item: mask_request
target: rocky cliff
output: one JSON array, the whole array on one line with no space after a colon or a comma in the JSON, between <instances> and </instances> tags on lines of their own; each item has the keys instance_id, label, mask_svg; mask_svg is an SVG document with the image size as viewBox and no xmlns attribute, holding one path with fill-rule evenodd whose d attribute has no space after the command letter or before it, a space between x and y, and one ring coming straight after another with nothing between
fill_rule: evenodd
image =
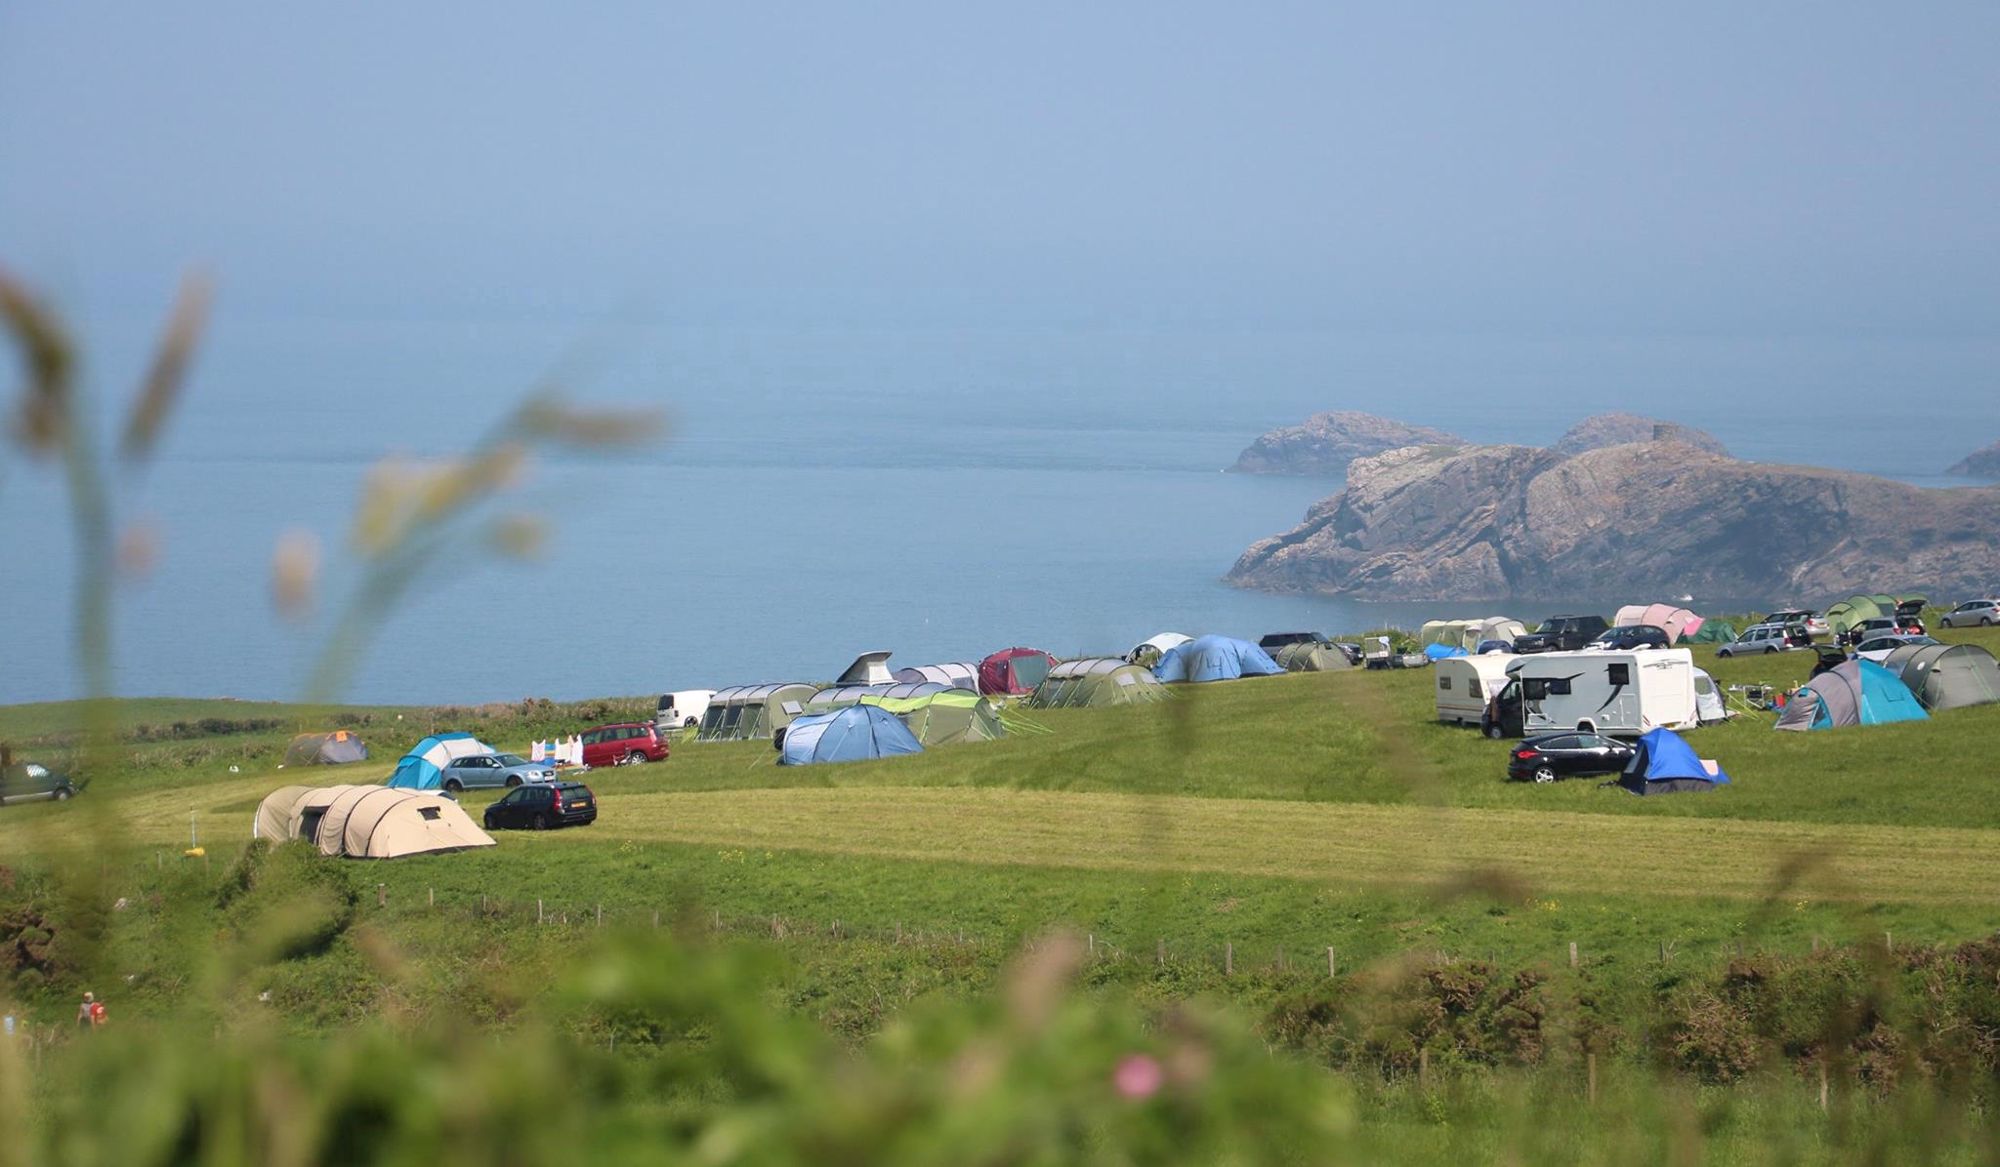
<instances>
[{"instance_id":1,"label":"rocky cliff","mask_svg":"<svg viewBox=\"0 0 2000 1167\"><path fill-rule=\"evenodd\" d=\"M1339 477L1345 474L1349 463L1356 458L1410 446L1467 446L1466 440L1440 430L1411 425L1361 412L1335 411L1312 415L1302 425L1279 428L1263 434L1241 453L1231 472Z\"/></svg>"},{"instance_id":2,"label":"rocky cliff","mask_svg":"<svg viewBox=\"0 0 2000 1167\"><path fill-rule=\"evenodd\" d=\"M1344 491L1313 506L1299 527L1249 547L1226 577L1236 585L1274 591L1340 594L1369 599L1557 599L1588 595L1822 596L1920 585L1950 592L1987 587L2000 573L2000 490L1929 490L1849 472L1747 463L1679 441L1656 440L1608 446L1565 457L1552 450L1505 446L1397 450L1352 462Z\"/></svg>"},{"instance_id":3,"label":"rocky cliff","mask_svg":"<svg viewBox=\"0 0 2000 1167\"><path fill-rule=\"evenodd\" d=\"M1967 456L1947 469L1946 474L1986 480L2000 480L2000 440Z\"/></svg>"}]
</instances>

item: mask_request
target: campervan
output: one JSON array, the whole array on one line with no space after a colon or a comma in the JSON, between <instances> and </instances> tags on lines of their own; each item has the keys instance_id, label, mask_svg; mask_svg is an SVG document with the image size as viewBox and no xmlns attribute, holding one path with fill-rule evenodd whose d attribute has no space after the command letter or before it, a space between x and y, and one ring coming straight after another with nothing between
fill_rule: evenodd
<instances>
[{"instance_id":1,"label":"campervan","mask_svg":"<svg viewBox=\"0 0 2000 1167\"><path fill-rule=\"evenodd\" d=\"M715 690L698 689L666 693L659 698L655 721L656 728L661 732L699 726Z\"/></svg>"},{"instance_id":2,"label":"campervan","mask_svg":"<svg viewBox=\"0 0 2000 1167\"><path fill-rule=\"evenodd\" d=\"M1508 678L1507 665L1512 657L1500 655L1444 657L1436 662L1434 684L1438 721L1479 725L1490 701L1506 685Z\"/></svg>"},{"instance_id":3,"label":"campervan","mask_svg":"<svg viewBox=\"0 0 2000 1167\"><path fill-rule=\"evenodd\" d=\"M1635 737L1657 726L1678 729L1698 724L1696 682L1691 653L1685 649L1654 649L1630 652L1601 651L1546 653L1509 660L1510 679L1482 722L1490 736L1519 736L1566 730Z\"/></svg>"}]
</instances>

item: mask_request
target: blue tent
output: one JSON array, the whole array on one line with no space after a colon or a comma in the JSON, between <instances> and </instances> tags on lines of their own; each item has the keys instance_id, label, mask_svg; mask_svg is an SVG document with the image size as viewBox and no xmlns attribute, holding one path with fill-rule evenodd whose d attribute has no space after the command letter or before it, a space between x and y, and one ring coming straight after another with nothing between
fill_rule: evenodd
<instances>
[{"instance_id":1,"label":"blue tent","mask_svg":"<svg viewBox=\"0 0 2000 1167\"><path fill-rule=\"evenodd\" d=\"M1635 753L1617 784L1634 793L1642 795L1709 790L1730 782L1729 776L1718 767L1713 774L1679 735L1666 728L1656 728L1645 733L1638 741Z\"/></svg>"},{"instance_id":2,"label":"blue tent","mask_svg":"<svg viewBox=\"0 0 2000 1167\"><path fill-rule=\"evenodd\" d=\"M1204 635L1168 650L1154 667L1153 672L1161 682L1203 682L1235 679L1245 676L1279 675L1286 671L1264 650L1251 642L1218 635Z\"/></svg>"},{"instance_id":3,"label":"blue tent","mask_svg":"<svg viewBox=\"0 0 2000 1167\"><path fill-rule=\"evenodd\" d=\"M438 789L441 779L441 769L454 758L497 753L494 749L465 733L447 733L426 737L400 759L397 767L386 782L386 786L413 789Z\"/></svg>"},{"instance_id":4,"label":"blue tent","mask_svg":"<svg viewBox=\"0 0 2000 1167\"><path fill-rule=\"evenodd\" d=\"M1468 655L1467 651L1462 647L1455 645L1434 644L1425 647L1424 654L1430 661L1435 662L1442 659Z\"/></svg>"},{"instance_id":5,"label":"blue tent","mask_svg":"<svg viewBox=\"0 0 2000 1167\"><path fill-rule=\"evenodd\" d=\"M899 718L878 706L865 704L795 718L787 728L780 744L780 765L847 762L923 752L922 745Z\"/></svg>"},{"instance_id":6,"label":"blue tent","mask_svg":"<svg viewBox=\"0 0 2000 1167\"><path fill-rule=\"evenodd\" d=\"M1775 729L1801 731L1928 719L1928 715L1913 692L1895 673L1871 661L1855 658L1815 677L1791 696L1774 724Z\"/></svg>"}]
</instances>

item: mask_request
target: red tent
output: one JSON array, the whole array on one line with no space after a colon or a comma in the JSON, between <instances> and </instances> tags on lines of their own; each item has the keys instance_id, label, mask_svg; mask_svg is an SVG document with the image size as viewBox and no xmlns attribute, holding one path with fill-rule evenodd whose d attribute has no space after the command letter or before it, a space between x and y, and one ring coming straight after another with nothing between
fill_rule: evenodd
<instances>
[{"instance_id":1,"label":"red tent","mask_svg":"<svg viewBox=\"0 0 2000 1167\"><path fill-rule=\"evenodd\" d=\"M982 660L977 671L980 693L987 695L1018 695L1032 692L1042 682L1057 659L1041 650L1016 646L991 654Z\"/></svg>"}]
</instances>

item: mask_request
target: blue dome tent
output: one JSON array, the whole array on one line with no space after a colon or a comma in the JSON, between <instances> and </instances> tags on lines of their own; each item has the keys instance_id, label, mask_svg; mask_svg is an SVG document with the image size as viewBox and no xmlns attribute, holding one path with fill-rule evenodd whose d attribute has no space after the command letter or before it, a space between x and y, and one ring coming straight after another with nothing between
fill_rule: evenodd
<instances>
[{"instance_id":1,"label":"blue dome tent","mask_svg":"<svg viewBox=\"0 0 2000 1167\"><path fill-rule=\"evenodd\" d=\"M1670 729L1656 728L1642 735L1637 744L1636 751L1617 783L1634 794L1644 795L1711 790L1730 781L1728 775L1717 766L1712 772L1683 739Z\"/></svg>"},{"instance_id":2,"label":"blue dome tent","mask_svg":"<svg viewBox=\"0 0 2000 1167\"><path fill-rule=\"evenodd\" d=\"M1205 635L1169 649L1152 670L1160 682L1204 682L1235 679L1245 676L1281 675L1285 670L1264 650L1251 642L1218 635Z\"/></svg>"},{"instance_id":3,"label":"blue dome tent","mask_svg":"<svg viewBox=\"0 0 2000 1167\"><path fill-rule=\"evenodd\" d=\"M779 745L781 765L848 762L923 752L923 746L899 718L878 706L865 704L795 718L786 730Z\"/></svg>"},{"instance_id":4,"label":"blue dome tent","mask_svg":"<svg viewBox=\"0 0 2000 1167\"><path fill-rule=\"evenodd\" d=\"M385 783L388 787L427 790L440 788L441 769L453 759L476 755L489 755L498 752L467 733L447 733L426 737L401 758L397 767Z\"/></svg>"},{"instance_id":5,"label":"blue dome tent","mask_svg":"<svg viewBox=\"0 0 2000 1167\"><path fill-rule=\"evenodd\" d=\"M1773 728L1780 730L1803 731L1928 719L1928 715L1910 688L1892 671L1871 661L1855 658L1813 678L1790 697Z\"/></svg>"}]
</instances>

